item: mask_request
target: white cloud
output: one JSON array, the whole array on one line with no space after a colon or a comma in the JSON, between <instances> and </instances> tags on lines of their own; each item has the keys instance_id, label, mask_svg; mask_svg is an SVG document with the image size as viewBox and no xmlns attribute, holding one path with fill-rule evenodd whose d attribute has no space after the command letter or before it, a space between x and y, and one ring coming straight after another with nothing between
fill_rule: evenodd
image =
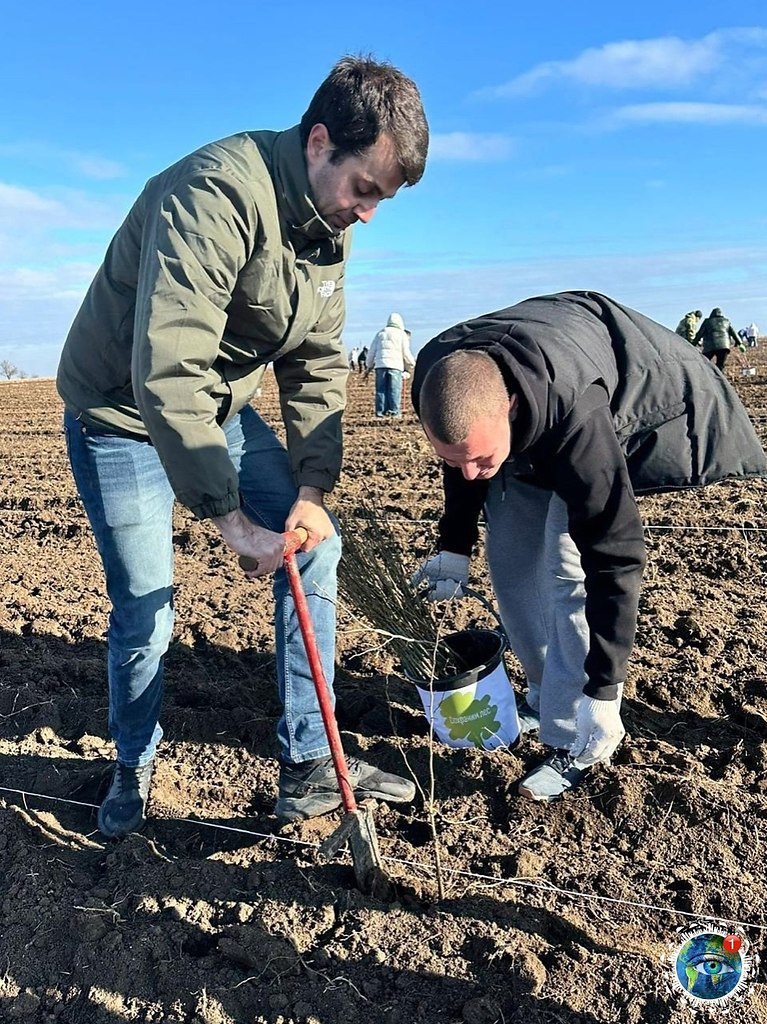
<instances>
[{"instance_id":1,"label":"white cloud","mask_svg":"<svg viewBox=\"0 0 767 1024\"><path fill-rule=\"evenodd\" d=\"M33 230L66 227L76 227L90 229L116 227L119 222L116 218L124 215L124 201L122 197L112 197L105 199L96 199L87 193L78 190L62 189L39 191L11 184L0 182L0 225L6 228L12 225L16 227L23 226Z\"/></svg>"},{"instance_id":2,"label":"white cloud","mask_svg":"<svg viewBox=\"0 0 767 1024\"><path fill-rule=\"evenodd\" d=\"M0 182L0 352L28 373L47 374L54 372L61 346L73 317L100 262L109 239L124 215L125 200L116 197L100 200L80 191L70 190L40 191Z\"/></svg>"},{"instance_id":3,"label":"white cloud","mask_svg":"<svg viewBox=\"0 0 767 1024\"><path fill-rule=\"evenodd\" d=\"M487 162L504 160L513 153L514 144L511 138L501 134L452 132L432 135L429 147L429 160Z\"/></svg>"},{"instance_id":4,"label":"white cloud","mask_svg":"<svg viewBox=\"0 0 767 1024\"><path fill-rule=\"evenodd\" d=\"M711 248L672 252L659 251L637 255L618 252L607 255L528 258L498 262L481 262L465 252L446 253L440 263L416 252L358 252L350 263L347 279L348 318L344 338L351 344L369 342L393 308L401 311L411 329L415 348L453 324L511 304L529 296L570 289L598 290L672 327L686 309L721 307L737 327L752 321L767 323L767 303L762 283L767 272L767 247ZM99 261L43 270L24 267L0 277L0 358L7 358L29 373L47 375L54 373L67 330Z\"/></svg>"},{"instance_id":5,"label":"white cloud","mask_svg":"<svg viewBox=\"0 0 767 1024\"><path fill-rule=\"evenodd\" d=\"M84 247L88 250L93 247L102 253L125 214L126 199L116 196L99 199L77 190L61 190L38 191L6 183L0 182L0 265L5 264L15 267L26 264L39 265L66 259L76 259Z\"/></svg>"},{"instance_id":6,"label":"white cloud","mask_svg":"<svg viewBox=\"0 0 767 1024\"><path fill-rule=\"evenodd\" d=\"M50 375L55 372L61 348L70 325L98 264L69 263L57 268L40 269L24 266L0 273L0 358L8 358L27 373L38 375Z\"/></svg>"},{"instance_id":7,"label":"white cloud","mask_svg":"<svg viewBox=\"0 0 767 1024\"><path fill-rule=\"evenodd\" d=\"M60 208L60 204L28 189L0 182L0 221L7 224L9 218L17 218L51 216L56 216Z\"/></svg>"},{"instance_id":8,"label":"white cloud","mask_svg":"<svg viewBox=\"0 0 767 1024\"><path fill-rule=\"evenodd\" d=\"M69 155L75 168L85 177L98 180L112 180L126 175L127 171L123 164L105 158L73 153Z\"/></svg>"},{"instance_id":9,"label":"white cloud","mask_svg":"<svg viewBox=\"0 0 767 1024\"><path fill-rule=\"evenodd\" d=\"M408 253L400 266L391 252L385 260L367 253L351 262L347 282L348 325L344 335L350 344L371 339L391 309L399 309L412 331L415 349L451 325L512 304L530 296L572 289L588 289L602 292L673 328L684 311L691 308L710 309L719 305L738 327L753 320L767 322L767 301L764 297L763 279L767 269L767 248L731 248L633 254L619 252L608 255L529 259L481 264L472 258L454 254L454 265L439 268Z\"/></svg>"},{"instance_id":10,"label":"white cloud","mask_svg":"<svg viewBox=\"0 0 767 1024\"><path fill-rule=\"evenodd\" d=\"M602 123L604 127L618 127L626 124L689 123L710 125L733 124L743 124L757 126L767 125L767 106L686 102L666 102L624 106L609 114Z\"/></svg>"},{"instance_id":11,"label":"white cloud","mask_svg":"<svg viewBox=\"0 0 767 1024\"><path fill-rule=\"evenodd\" d=\"M0 156L28 164L42 166L48 169L52 166L63 167L80 176L95 180L111 180L125 176L128 172L124 165L116 161L89 153L55 147L40 142L18 142L0 145Z\"/></svg>"},{"instance_id":12,"label":"white cloud","mask_svg":"<svg viewBox=\"0 0 767 1024\"><path fill-rule=\"evenodd\" d=\"M589 48L570 60L544 62L504 84L479 90L475 95L481 98L495 99L527 95L549 84L570 82L585 86L624 89L682 87L717 73L730 74L729 62L743 59L745 54L767 49L767 30L759 28L719 30L699 39L684 39L670 36L647 40L631 40L608 43L600 47Z\"/></svg>"}]
</instances>

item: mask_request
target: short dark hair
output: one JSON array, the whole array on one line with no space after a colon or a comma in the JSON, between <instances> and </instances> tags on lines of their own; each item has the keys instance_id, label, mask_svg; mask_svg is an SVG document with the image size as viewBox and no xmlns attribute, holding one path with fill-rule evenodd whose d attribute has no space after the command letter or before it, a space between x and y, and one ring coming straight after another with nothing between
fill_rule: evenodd
<instances>
[{"instance_id":1,"label":"short dark hair","mask_svg":"<svg viewBox=\"0 0 767 1024\"><path fill-rule=\"evenodd\" d=\"M443 444L456 445L464 441L479 418L499 415L508 405L510 398L501 370L493 358L484 351L458 349L448 354L433 364L424 378L419 399L419 413L421 421L436 440Z\"/></svg>"},{"instance_id":2,"label":"short dark hair","mask_svg":"<svg viewBox=\"0 0 767 1024\"><path fill-rule=\"evenodd\" d=\"M317 90L300 122L300 137L305 147L314 124L325 124L335 149L330 161L337 164L349 156L360 156L385 133L391 137L402 174L408 186L416 184L423 175L428 147L429 131L418 89L414 82L391 64L362 55L341 57Z\"/></svg>"}]
</instances>

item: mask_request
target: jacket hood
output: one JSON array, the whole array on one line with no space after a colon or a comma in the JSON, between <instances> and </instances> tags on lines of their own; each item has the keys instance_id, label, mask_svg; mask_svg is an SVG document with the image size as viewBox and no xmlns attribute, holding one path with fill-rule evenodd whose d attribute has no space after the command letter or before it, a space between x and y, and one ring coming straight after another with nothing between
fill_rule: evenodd
<instances>
[{"instance_id":1,"label":"jacket hood","mask_svg":"<svg viewBox=\"0 0 767 1024\"><path fill-rule=\"evenodd\" d=\"M404 330L404 321L401 315L396 312L391 312L387 322L387 326L391 327L395 327Z\"/></svg>"},{"instance_id":2,"label":"jacket hood","mask_svg":"<svg viewBox=\"0 0 767 1024\"><path fill-rule=\"evenodd\" d=\"M494 313L453 327L435 338L419 353L412 389L412 400L418 415L420 407L420 387L427 372L437 360L457 349L483 351L493 358L502 374L509 394L518 394L520 398L517 415L513 425L512 453L524 451L539 437L543 426L538 409L547 407L545 396L548 384L546 361L535 339L517 324L511 331L508 325L496 319Z\"/></svg>"}]
</instances>

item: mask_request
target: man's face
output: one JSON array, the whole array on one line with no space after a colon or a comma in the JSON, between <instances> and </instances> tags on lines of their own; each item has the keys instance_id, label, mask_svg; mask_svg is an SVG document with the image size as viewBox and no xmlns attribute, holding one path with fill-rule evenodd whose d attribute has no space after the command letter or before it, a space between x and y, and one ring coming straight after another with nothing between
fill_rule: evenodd
<instances>
[{"instance_id":1,"label":"man's face","mask_svg":"<svg viewBox=\"0 0 767 1024\"><path fill-rule=\"evenodd\" d=\"M360 156L349 156L335 164L331 163L331 156L335 148L324 125L318 124L313 127L309 135L306 152L308 175L315 205L320 215L335 231L340 232L358 221L366 223L371 219L379 202L384 199L393 197L404 182L391 138L384 134Z\"/></svg>"},{"instance_id":2,"label":"man's face","mask_svg":"<svg viewBox=\"0 0 767 1024\"><path fill-rule=\"evenodd\" d=\"M509 410L493 416L479 417L474 423L465 439L457 445L449 445L435 439L425 427L425 432L437 456L450 466L460 469L466 480L488 479L494 476L509 456L511 445L511 428Z\"/></svg>"}]
</instances>

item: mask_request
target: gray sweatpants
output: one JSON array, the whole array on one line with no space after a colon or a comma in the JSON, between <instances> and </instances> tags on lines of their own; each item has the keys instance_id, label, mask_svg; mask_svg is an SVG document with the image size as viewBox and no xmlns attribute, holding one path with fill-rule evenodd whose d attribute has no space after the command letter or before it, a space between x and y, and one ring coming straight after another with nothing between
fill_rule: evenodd
<instances>
[{"instance_id":1,"label":"gray sweatpants","mask_svg":"<svg viewBox=\"0 0 767 1024\"><path fill-rule=\"evenodd\" d=\"M486 548L491 578L503 625L511 646L527 677L529 705L540 712L540 740L550 747L567 748L575 738L575 713L587 678L583 667L589 644L589 633L586 621L584 576L579 553L567 530L567 505L552 492L536 488L499 473L491 482L486 504Z\"/></svg>"}]
</instances>

